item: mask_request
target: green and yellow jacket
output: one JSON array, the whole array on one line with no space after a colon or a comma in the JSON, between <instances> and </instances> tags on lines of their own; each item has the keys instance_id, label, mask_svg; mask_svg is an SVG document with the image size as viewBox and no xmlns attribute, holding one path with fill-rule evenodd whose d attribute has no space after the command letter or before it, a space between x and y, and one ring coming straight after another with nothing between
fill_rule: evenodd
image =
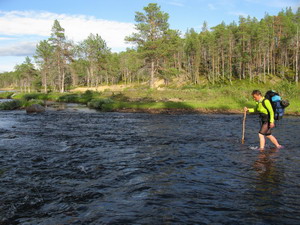
<instances>
[{"instance_id":1,"label":"green and yellow jacket","mask_svg":"<svg viewBox=\"0 0 300 225\"><path fill-rule=\"evenodd\" d=\"M262 97L260 101L256 102L256 107L254 108L249 108L249 112L253 113L254 112L260 113L268 115L269 114L269 121L270 123L274 123L274 112L271 104L269 100L264 98L264 97ZM266 108L264 107L262 102L263 102L264 99L265 99L264 103L266 107ZM269 113L268 112L269 110Z\"/></svg>"}]
</instances>

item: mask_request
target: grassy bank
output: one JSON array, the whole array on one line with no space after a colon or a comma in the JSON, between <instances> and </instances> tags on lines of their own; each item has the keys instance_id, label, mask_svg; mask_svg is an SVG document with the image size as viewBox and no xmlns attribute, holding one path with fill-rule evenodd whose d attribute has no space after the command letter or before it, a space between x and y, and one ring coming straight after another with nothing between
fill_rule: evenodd
<instances>
[{"instance_id":1,"label":"grassy bank","mask_svg":"<svg viewBox=\"0 0 300 225\"><path fill-rule=\"evenodd\" d=\"M300 114L300 88L287 82L282 82L279 84L274 84L270 83L266 84L259 84L247 82L236 82L232 85L199 86L184 86L180 88L165 88L157 90L152 90L140 87L141 88L126 89L121 92L113 92L108 90L102 93L102 96L108 98L113 99L114 102L109 104L104 105L104 109L115 111L122 110L127 111L130 109L143 111L149 109L149 110L172 109L186 109L191 111L210 112L226 112L236 113L241 112L244 106L250 107L254 107L255 103L250 93L255 89L261 90L264 93L272 89L280 93L283 99L288 99L291 104L286 110L287 113L292 114Z\"/></svg>"},{"instance_id":2,"label":"grassy bank","mask_svg":"<svg viewBox=\"0 0 300 225\"><path fill-rule=\"evenodd\" d=\"M245 82L236 82L232 85L198 86L184 86L180 88L163 88L151 90L144 86L140 86L133 88L128 88L121 91L106 89L102 92L89 91L72 93L52 93L48 94L36 93L27 94L21 93L13 94L8 97L16 99L24 102L37 101L50 101L76 103L86 104L88 107L104 111L138 111L163 112L167 110L171 111L200 112L237 113L241 112L244 106L251 107L255 106L255 103L251 96L252 90L259 89L264 93L268 90L273 89L280 93L283 99L288 99L291 104L285 111L290 114L300 114L300 88L287 82L282 82L279 84L258 84ZM1 93L0 98L6 94Z\"/></svg>"}]
</instances>

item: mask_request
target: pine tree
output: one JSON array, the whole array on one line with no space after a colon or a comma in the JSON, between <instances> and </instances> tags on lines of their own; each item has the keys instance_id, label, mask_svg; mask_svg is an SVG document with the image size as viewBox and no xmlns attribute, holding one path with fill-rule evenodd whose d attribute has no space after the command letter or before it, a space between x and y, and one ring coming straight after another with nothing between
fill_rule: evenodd
<instances>
[{"instance_id":1,"label":"pine tree","mask_svg":"<svg viewBox=\"0 0 300 225\"><path fill-rule=\"evenodd\" d=\"M49 40L51 44L54 49L54 64L55 66L53 67L54 71L57 75L58 84L57 84L59 91L63 93L65 90L65 81L67 70L67 60L66 56L69 55L68 50L69 45L68 44L65 37L65 32L64 27L63 29L58 21L59 20L55 20L51 32L52 30L51 36Z\"/></svg>"},{"instance_id":2,"label":"pine tree","mask_svg":"<svg viewBox=\"0 0 300 225\"><path fill-rule=\"evenodd\" d=\"M137 44L139 50L150 66L151 70L150 74L150 87L153 88L154 86L155 73L157 72L159 60L159 56L161 55L160 48L164 37L169 28L168 20L169 16L168 14L161 11L159 6L155 3L151 3L146 7L144 9L145 13L140 12L136 12L135 19L137 23L135 26L138 33L135 33L128 37L126 37L126 41Z\"/></svg>"},{"instance_id":3,"label":"pine tree","mask_svg":"<svg viewBox=\"0 0 300 225\"><path fill-rule=\"evenodd\" d=\"M53 55L53 48L46 39L45 41L40 41L38 45L36 47L36 52L34 58L35 56L36 61L40 66L40 68L42 76L42 85L44 88L44 93L47 93L48 89L48 81L50 77L51 65L52 62L51 62Z\"/></svg>"}]
</instances>

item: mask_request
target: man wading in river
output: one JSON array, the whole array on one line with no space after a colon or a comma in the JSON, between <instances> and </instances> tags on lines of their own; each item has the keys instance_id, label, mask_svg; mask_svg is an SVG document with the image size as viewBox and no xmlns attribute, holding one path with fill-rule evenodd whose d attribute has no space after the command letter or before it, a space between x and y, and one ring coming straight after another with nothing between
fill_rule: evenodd
<instances>
[{"instance_id":1,"label":"man wading in river","mask_svg":"<svg viewBox=\"0 0 300 225\"><path fill-rule=\"evenodd\" d=\"M255 90L251 93L253 97L256 102L256 107L254 108L250 108L244 107L245 112L249 111L250 113L257 112L259 113L261 121L260 120L261 126L259 131L260 149L260 150L264 150L265 146L265 136L277 147L275 148L280 148L282 147L278 142L276 138L271 134L271 129L275 127L274 118L274 112L271 104L269 100L264 98L259 90ZM264 108L263 102L264 101L265 106Z\"/></svg>"}]
</instances>

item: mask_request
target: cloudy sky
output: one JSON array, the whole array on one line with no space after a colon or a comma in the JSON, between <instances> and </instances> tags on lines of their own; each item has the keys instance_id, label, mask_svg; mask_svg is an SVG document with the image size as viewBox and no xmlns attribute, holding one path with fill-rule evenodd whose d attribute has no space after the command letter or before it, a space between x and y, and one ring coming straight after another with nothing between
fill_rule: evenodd
<instances>
[{"instance_id":1,"label":"cloudy sky","mask_svg":"<svg viewBox=\"0 0 300 225\"><path fill-rule=\"evenodd\" d=\"M168 13L170 17L169 22L171 28L179 30L183 33L190 28L200 31L203 22L207 21L209 27L213 27L223 21L228 24L233 21L238 22L239 16L248 16L255 17L259 19L263 18L265 14L275 15L281 10L291 6L294 11L300 6L300 0L151 0L153 1L145 0L0 0L0 72L9 71L13 70L14 66L23 62L26 56L31 56L34 54L36 45L39 41L49 38L54 19L58 19L62 27L65 28L65 33L68 39L78 42L82 41L91 33L98 34L106 41L108 46L115 52L119 52L125 50L129 45L124 42L124 37L129 35L134 32L134 16L136 11L143 11L143 7L151 3L157 3L161 6L161 10Z\"/></svg>"}]
</instances>

